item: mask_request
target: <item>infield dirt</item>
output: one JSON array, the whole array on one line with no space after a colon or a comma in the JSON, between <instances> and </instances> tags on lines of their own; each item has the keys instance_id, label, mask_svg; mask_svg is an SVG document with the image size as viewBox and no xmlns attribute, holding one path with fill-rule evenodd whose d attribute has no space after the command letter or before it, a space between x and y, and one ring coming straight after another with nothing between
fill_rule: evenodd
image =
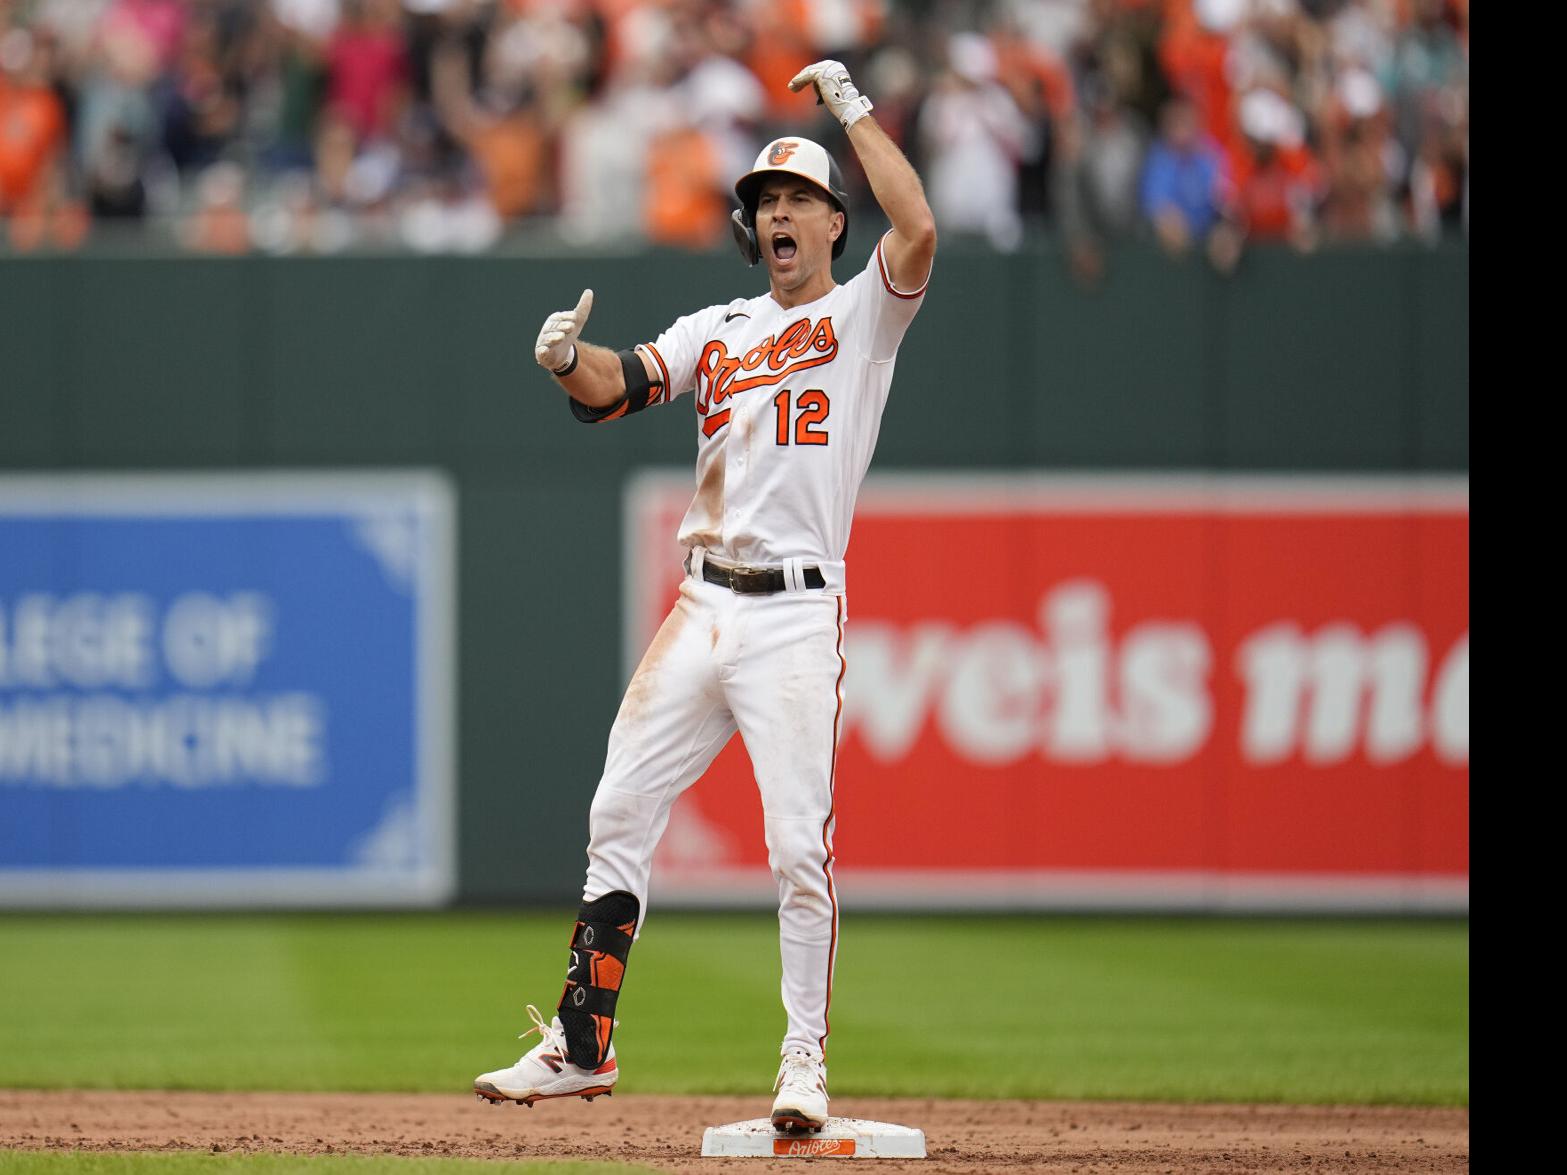
<instances>
[{"instance_id":1,"label":"infield dirt","mask_svg":"<svg viewBox=\"0 0 1567 1175\"><path fill-rule=\"evenodd\" d=\"M755 1172L788 1160L702 1159L698 1154L703 1127L764 1115L767 1098L622 1095L588 1104L578 1100L545 1102L530 1110L511 1105L491 1107L463 1095L47 1091L0 1091L0 1148L444 1156L488 1159L567 1158L629 1161L673 1172ZM1024 1172L1273 1172L1287 1169L1352 1172L1460 1172L1469 1168L1469 1110L1457 1108L1347 1107L844 1098L833 1101L835 1113L916 1125L925 1131L929 1157L923 1161L875 1161L874 1171L953 1175Z\"/></svg>"}]
</instances>

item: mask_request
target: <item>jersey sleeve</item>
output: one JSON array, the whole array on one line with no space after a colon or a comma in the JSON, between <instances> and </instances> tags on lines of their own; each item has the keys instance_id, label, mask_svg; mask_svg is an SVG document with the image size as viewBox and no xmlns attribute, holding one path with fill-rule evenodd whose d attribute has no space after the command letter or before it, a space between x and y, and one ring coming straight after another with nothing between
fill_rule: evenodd
<instances>
[{"instance_id":1,"label":"jersey sleeve","mask_svg":"<svg viewBox=\"0 0 1567 1175\"><path fill-rule=\"evenodd\" d=\"M639 344L636 349L651 359L661 387L649 400L650 404L668 402L694 389L697 363L703 346L713 333L724 307L713 306L679 318L653 341Z\"/></svg>"},{"instance_id":2,"label":"jersey sleeve","mask_svg":"<svg viewBox=\"0 0 1567 1175\"><path fill-rule=\"evenodd\" d=\"M570 400L571 410L580 422L596 424L617 420L655 405L667 403L694 387L697 359L713 318L723 307L710 307L679 319L653 341L637 344L633 350L619 352L629 392L616 403L600 408L589 407L576 400ZM649 366L645 359L651 362L652 374L646 387L635 386L634 381L643 378Z\"/></svg>"},{"instance_id":3,"label":"jersey sleeve","mask_svg":"<svg viewBox=\"0 0 1567 1175\"><path fill-rule=\"evenodd\" d=\"M883 254L884 234L873 251L860 281L867 325L864 341L865 355L874 362L884 362L893 359L908 327L922 304L929 282L930 274L918 289L911 291L898 290L893 283Z\"/></svg>"}]
</instances>

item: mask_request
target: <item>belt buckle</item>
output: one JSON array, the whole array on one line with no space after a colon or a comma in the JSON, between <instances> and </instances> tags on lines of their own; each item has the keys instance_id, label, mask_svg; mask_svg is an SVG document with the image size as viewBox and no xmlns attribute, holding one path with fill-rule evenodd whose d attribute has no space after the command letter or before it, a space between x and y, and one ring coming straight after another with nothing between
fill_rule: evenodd
<instances>
[{"instance_id":1,"label":"belt buckle","mask_svg":"<svg viewBox=\"0 0 1567 1175\"><path fill-rule=\"evenodd\" d=\"M755 567L750 565L741 564L730 567L731 590L738 593L753 594L757 591L769 590L768 583L770 577L768 569Z\"/></svg>"}]
</instances>

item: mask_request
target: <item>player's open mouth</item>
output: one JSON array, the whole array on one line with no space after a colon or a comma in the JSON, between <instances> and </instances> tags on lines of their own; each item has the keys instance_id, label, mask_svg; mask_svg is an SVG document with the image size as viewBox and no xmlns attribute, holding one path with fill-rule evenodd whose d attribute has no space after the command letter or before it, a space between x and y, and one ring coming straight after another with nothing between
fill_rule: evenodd
<instances>
[{"instance_id":1,"label":"player's open mouth","mask_svg":"<svg viewBox=\"0 0 1567 1175\"><path fill-rule=\"evenodd\" d=\"M797 251L797 245L794 239L787 234L775 233L772 239L772 247L774 255L779 261L785 261L794 257Z\"/></svg>"}]
</instances>

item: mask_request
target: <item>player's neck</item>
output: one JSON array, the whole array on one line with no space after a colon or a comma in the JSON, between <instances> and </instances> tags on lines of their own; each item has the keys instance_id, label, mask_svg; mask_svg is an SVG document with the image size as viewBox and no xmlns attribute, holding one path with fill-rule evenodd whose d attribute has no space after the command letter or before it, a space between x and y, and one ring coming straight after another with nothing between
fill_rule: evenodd
<instances>
[{"instance_id":1,"label":"player's neck","mask_svg":"<svg viewBox=\"0 0 1567 1175\"><path fill-rule=\"evenodd\" d=\"M808 281L792 290L781 290L775 281L771 283L770 297L783 309L790 309L816 301L832 291L836 286L829 268L824 267Z\"/></svg>"}]
</instances>

